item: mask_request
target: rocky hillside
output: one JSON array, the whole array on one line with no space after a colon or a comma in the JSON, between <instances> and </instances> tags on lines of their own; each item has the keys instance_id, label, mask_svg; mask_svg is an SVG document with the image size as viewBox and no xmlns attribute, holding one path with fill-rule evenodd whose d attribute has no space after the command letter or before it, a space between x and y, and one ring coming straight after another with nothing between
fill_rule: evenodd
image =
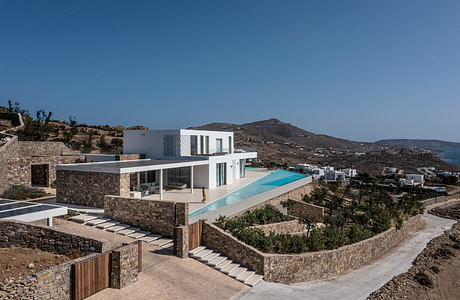
<instances>
[{"instance_id":1,"label":"rocky hillside","mask_svg":"<svg viewBox=\"0 0 460 300\"><path fill-rule=\"evenodd\" d=\"M380 140L375 143L383 145L405 147L423 149L435 151L442 151L446 149L460 149L460 143L443 141L439 140L432 140L410 139L389 139L385 140Z\"/></svg>"},{"instance_id":2,"label":"rocky hillside","mask_svg":"<svg viewBox=\"0 0 460 300\"><path fill-rule=\"evenodd\" d=\"M298 163L311 163L323 166L331 165L337 168L353 167L362 172L373 174L381 174L385 167L396 167L409 172L416 172L416 167L431 166L444 170L458 170L459 168L447 163L431 153L423 153L407 148L393 147L375 143L363 143L310 132L302 129L291 124L282 122L276 119L270 119L244 124L214 123L190 128L193 129L218 130L232 131L235 133L235 146L241 148L255 148L259 154L259 158L264 165L275 164L292 166Z\"/></svg>"}]
</instances>

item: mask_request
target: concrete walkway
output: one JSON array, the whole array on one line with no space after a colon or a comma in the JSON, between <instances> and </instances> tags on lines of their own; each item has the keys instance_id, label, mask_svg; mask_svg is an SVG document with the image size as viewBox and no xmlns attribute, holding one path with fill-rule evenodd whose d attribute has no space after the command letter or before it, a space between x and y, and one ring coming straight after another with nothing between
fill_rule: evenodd
<instances>
[{"instance_id":1,"label":"concrete walkway","mask_svg":"<svg viewBox=\"0 0 460 300\"><path fill-rule=\"evenodd\" d=\"M405 272L410 269L413 261L417 256L426 246L429 241L438 236L453 225L455 221L438 217L425 213L422 218L428 223L425 229L414 234L384 256L370 264L351 272L328 281L319 281L290 285L262 282L240 297L242 300L261 299L267 300L272 299L335 299L347 300L364 299L374 291L382 286L396 275Z\"/></svg>"}]
</instances>

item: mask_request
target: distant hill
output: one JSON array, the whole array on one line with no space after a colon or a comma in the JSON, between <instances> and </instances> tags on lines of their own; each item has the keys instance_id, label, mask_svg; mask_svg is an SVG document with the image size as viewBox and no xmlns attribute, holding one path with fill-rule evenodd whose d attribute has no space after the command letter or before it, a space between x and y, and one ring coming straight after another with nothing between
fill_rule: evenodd
<instances>
[{"instance_id":1,"label":"distant hill","mask_svg":"<svg viewBox=\"0 0 460 300\"><path fill-rule=\"evenodd\" d=\"M380 140L376 142L377 144L393 146L401 147L416 148L429 150L436 151L442 151L448 149L460 149L460 143L437 140L410 139L387 139L385 140Z\"/></svg>"},{"instance_id":2,"label":"distant hill","mask_svg":"<svg viewBox=\"0 0 460 300\"><path fill-rule=\"evenodd\" d=\"M459 170L459 168L444 161L437 156L430 153L424 153L405 147L396 147L382 143L372 143L358 142L310 132L288 123L275 119L270 119L244 124L214 123L188 128L192 129L213 130L233 131L235 135L235 148L254 148L258 153L258 157L263 165L276 164L293 166L298 163L312 163L322 166L331 165L337 168L353 167L362 173L381 174L384 168L390 166L403 169L407 172L417 172L417 167L433 166L442 170Z\"/></svg>"}]
</instances>

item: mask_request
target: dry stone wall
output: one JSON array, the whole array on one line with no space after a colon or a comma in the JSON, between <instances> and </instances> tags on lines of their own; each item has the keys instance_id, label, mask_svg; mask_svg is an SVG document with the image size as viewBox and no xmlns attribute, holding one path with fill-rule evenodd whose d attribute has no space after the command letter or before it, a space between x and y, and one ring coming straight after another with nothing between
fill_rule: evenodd
<instances>
[{"instance_id":1,"label":"dry stone wall","mask_svg":"<svg viewBox=\"0 0 460 300\"><path fill-rule=\"evenodd\" d=\"M307 203L303 201L298 201L294 200L293 204L288 210L289 215L300 218L309 216L314 222L322 222L324 217L324 208L313 204Z\"/></svg>"},{"instance_id":2,"label":"dry stone wall","mask_svg":"<svg viewBox=\"0 0 460 300\"><path fill-rule=\"evenodd\" d=\"M303 232L305 227L305 225L301 223L300 224L298 220L290 220L292 221L288 221L268 224L252 226L254 228L255 228L259 229L263 231L265 235L269 235L272 231L275 234L286 234Z\"/></svg>"},{"instance_id":3,"label":"dry stone wall","mask_svg":"<svg viewBox=\"0 0 460 300\"><path fill-rule=\"evenodd\" d=\"M210 248L216 250L224 255L264 276L265 280L270 282L289 283L302 282L323 279L328 279L361 266L375 259L399 243L412 233L421 229L426 225L419 214L406 221L400 230L393 228L363 241L333 250L310 252L299 254L272 254L264 253L238 240L227 232L208 222L203 223L203 243Z\"/></svg>"},{"instance_id":4,"label":"dry stone wall","mask_svg":"<svg viewBox=\"0 0 460 300\"><path fill-rule=\"evenodd\" d=\"M105 195L128 195L130 181L129 174L100 173L92 172L86 172L63 170L57 170L56 191L56 195L58 202L80 205L87 206L91 206L103 208Z\"/></svg>"},{"instance_id":5,"label":"dry stone wall","mask_svg":"<svg viewBox=\"0 0 460 300\"><path fill-rule=\"evenodd\" d=\"M138 256L139 252L137 243L133 243L119 248L112 251L112 262L111 283L111 287L120 289L137 280L138 272L138 262L139 264Z\"/></svg>"},{"instance_id":6,"label":"dry stone wall","mask_svg":"<svg viewBox=\"0 0 460 300\"><path fill-rule=\"evenodd\" d=\"M174 236L174 227L188 224L189 207L189 203L176 202L161 200L162 201L137 198L133 198L109 195L105 197L104 208L104 214L111 219L140 228L144 230L170 237Z\"/></svg>"}]
</instances>

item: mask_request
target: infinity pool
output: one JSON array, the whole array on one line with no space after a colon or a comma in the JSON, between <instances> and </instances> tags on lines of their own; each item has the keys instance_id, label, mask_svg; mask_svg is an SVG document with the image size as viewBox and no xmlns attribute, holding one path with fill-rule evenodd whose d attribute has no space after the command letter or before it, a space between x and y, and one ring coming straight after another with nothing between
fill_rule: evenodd
<instances>
[{"instance_id":1,"label":"infinity pool","mask_svg":"<svg viewBox=\"0 0 460 300\"><path fill-rule=\"evenodd\" d=\"M207 212L213 211L217 209L240 201L254 196L268 191L273 189L293 182L298 180L310 176L303 174L282 170L277 170L233 192L198 210L194 212L189 215L191 217L197 216Z\"/></svg>"}]
</instances>

